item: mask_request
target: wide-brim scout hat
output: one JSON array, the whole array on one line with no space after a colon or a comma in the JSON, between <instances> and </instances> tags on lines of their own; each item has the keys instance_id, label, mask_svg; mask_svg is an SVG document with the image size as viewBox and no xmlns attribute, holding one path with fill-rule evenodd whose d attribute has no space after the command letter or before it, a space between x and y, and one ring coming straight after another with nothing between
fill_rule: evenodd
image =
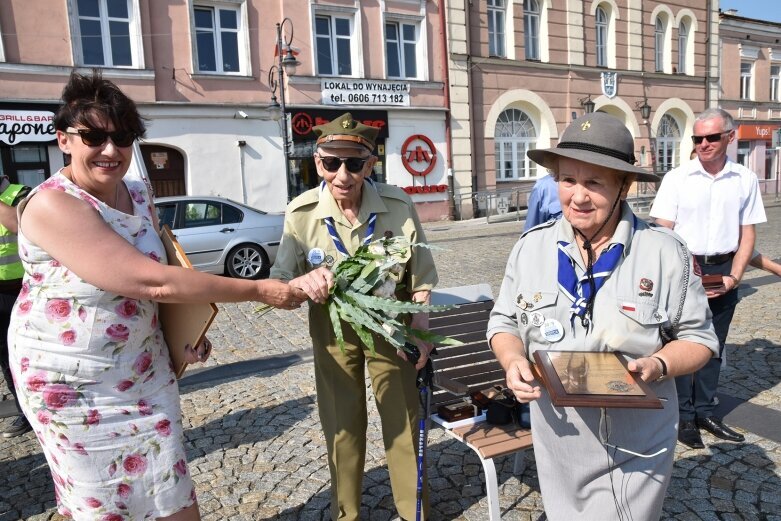
<instances>
[{"instance_id":1,"label":"wide-brim scout hat","mask_svg":"<svg viewBox=\"0 0 781 521\"><path fill-rule=\"evenodd\" d=\"M635 165L634 148L634 141L630 132L620 120L606 113L596 112L576 118L564 131L556 148L533 150L527 152L528 157L535 162L551 170L555 167L557 158L564 157L603 167L622 173L635 174L638 181L657 182L661 177Z\"/></svg>"},{"instance_id":2,"label":"wide-brim scout hat","mask_svg":"<svg viewBox=\"0 0 781 521\"><path fill-rule=\"evenodd\" d=\"M367 125L355 120L349 112L348 112L325 124L316 126L312 129L318 137L317 142L317 146L324 148L356 148L360 149L367 148L370 152L374 150L376 138L379 132L379 128Z\"/></svg>"}]
</instances>

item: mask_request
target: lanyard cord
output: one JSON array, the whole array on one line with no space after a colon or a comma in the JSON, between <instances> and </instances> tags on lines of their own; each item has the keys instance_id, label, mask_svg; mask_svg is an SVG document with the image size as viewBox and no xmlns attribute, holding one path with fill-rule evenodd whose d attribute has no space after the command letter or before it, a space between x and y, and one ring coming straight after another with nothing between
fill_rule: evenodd
<instances>
[{"instance_id":1,"label":"lanyard cord","mask_svg":"<svg viewBox=\"0 0 781 521\"><path fill-rule=\"evenodd\" d=\"M587 329L593 317L593 310L596 293L596 284L594 278L593 267L595 260L594 252L591 242L602 230L610 220L621 199L621 195L627 179L624 179L607 217L591 238L587 238L583 232L578 229L573 227L574 231L581 236L584 242L582 247L586 250L587 256L587 262L586 275L590 290L590 294L586 304L586 311L580 318L582 326Z\"/></svg>"}]
</instances>

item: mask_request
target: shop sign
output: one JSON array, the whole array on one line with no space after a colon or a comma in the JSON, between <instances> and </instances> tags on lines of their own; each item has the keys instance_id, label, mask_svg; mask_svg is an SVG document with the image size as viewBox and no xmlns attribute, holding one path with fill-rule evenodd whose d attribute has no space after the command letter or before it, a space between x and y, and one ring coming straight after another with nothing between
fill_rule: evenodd
<instances>
[{"instance_id":1,"label":"shop sign","mask_svg":"<svg viewBox=\"0 0 781 521\"><path fill-rule=\"evenodd\" d=\"M313 127L327 123L343 114L344 110L325 109L321 110L298 110L294 109L289 112L291 116L291 125L293 140L295 142L315 140L317 138L312 131ZM349 110L354 119L366 125L375 127L379 129L377 140L378 142L383 141L388 138L388 131L387 112L378 110Z\"/></svg>"},{"instance_id":2,"label":"shop sign","mask_svg":"<svg viewBox=\"0 0 781 521\"><path fill-rule=\"evenodd\" d=\"M408 137L402 146L401 151L402 163L406 170L413 176L426 176L432 171L436 164L437 152L433 143L426 135L416 134Z\"/></svg>"},{"instance_id":3,"label":"shop sign","mask_svg":"<svg viewBox=\"0 0 781 521\"><path fill-rule=\"evenodd\" d=\"M737 138L741 140L751 140L772 141L773 133L777 131L780 127L776 125L747 125L743 124L738 127L737 134Z\"/></svg>"},{"instance_id":4,"label":"shop sign","mask_svg":"<svg viewBox=\"0 0 781 521\"><path fill-rule=\"evenodd\" d=\"M391 106L410 106L410 84L406 82L357 79L328 79L321 82L321 89L322 103L326 105Z\"/></svg>"},{"instance_id":5,"label":"shop sign","mask_svg":"<svg viewBox=\"0 0 781 521\"><path fill-rule=\"evenodd\" d=\"M168 168L168 164L169 160L167 152L152 152L150 155L150 159L156 169L164 169Z\"/></svg>"},{"instance_id":6,"label":"shop sign","mask_svg":"<svg viewBox=\"0 0 781 521\"><path fill-rule=\"evenodd\" d=\"M23 142L48 142L56 139L56 132L54 128L53 121L54 113L47 111L10 110L0 109L0 141L10 145L14 145Z\"/></svg>"}]
</instances>

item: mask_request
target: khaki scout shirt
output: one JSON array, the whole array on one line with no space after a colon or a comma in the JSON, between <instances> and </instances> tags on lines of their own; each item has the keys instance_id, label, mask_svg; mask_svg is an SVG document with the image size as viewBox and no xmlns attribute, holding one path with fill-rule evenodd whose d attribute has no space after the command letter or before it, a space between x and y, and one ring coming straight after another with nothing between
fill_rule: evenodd
<instances>
[{"instance_id":1,"label":"khaki scout shirt","mask_svg":"<svg viewBox=\"0 0 781 521\"><path fill-rule=\"evenodd\" d=\"M270 277L288 281L318 267L308 260L309 252L316 247L324 250L326 262L320 265L335 264L344 259L336 248L324 222L324 218L333 217L335 227L348 252L352 254L360 247L366 235L370 213L376 213L377 217L373 238L381 238L388 230L394 235L403 235L413 243L425 243L426 239L413 204L408 195L399 188L385 184L364 182L360 210L357 221L353 226L342 213L327 187L309 190L292 201L287 208L283 236ZM431 252L426 248L413 248L410 259L407 263L402 281L409 293L432 289L439 281Z\"/></svg>"},{"instance_id":2,"label":"khaki scout shirt","mask_svg":"<svg viewBox=\"0 0 781 521\"><path fill-rule=\"evenodd\" d=\"M511 252L499 296L490 316L487 334L489 342L496 333L505 332L521 338L529 357L536 349L586 351L620 351L632 358L648 356L661 349L660 324L668 328L679 309L684 283L684 256L691 256L679 237L665 228L651 226L634 216L627 204L623 202L621 219L610 243L624 244L623 258L596 295L590 332L582 325L579 317L572 318L570 311L572 303L558 287L558 241L569 243L566 250L576 262L576 275L581 278L587 269L576 244L572 226L564 219L538 226L523 235ZM710 309L700 278L694 275L691 261L688 272L688 284L681 316L676 332L676 338L703 344L718 355L719 344L712 325ZM540 330L541 320L555 319L563 326L564 336L558 341L547 340Z\"/></svg>"}]
</instances>

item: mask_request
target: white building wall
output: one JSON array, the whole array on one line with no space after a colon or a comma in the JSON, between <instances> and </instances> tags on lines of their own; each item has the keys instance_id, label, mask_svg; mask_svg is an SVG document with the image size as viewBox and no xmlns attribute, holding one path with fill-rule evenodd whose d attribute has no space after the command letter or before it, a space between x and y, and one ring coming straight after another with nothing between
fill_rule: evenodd
<instances>
[{"instance_id":1,"label":"white building wall","mask_svg":"<svg viewBox=\"0 0 781 521\"><path fill-rule=\"evenodd\" d=\"M175 107L158 105L141 107L142 114L149 118L147 136L143 143L169 146L177 149L183 154L185 162L185 182L187 195L210 195L226 197L268 212L283 212L287 203L287 189L282 141L279 122L272 120L265 109L241 109L248 117L239 116L239 107Z\"/></svg>"}]
</instances>

